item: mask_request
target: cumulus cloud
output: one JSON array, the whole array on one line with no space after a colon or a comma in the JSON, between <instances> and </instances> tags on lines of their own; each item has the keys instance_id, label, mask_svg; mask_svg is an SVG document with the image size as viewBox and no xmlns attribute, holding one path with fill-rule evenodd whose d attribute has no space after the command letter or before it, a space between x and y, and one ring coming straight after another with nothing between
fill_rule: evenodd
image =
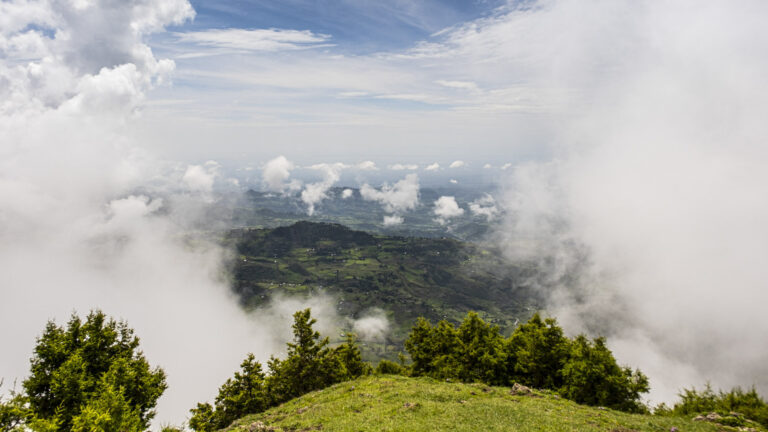
<instances>
[{"instance_id":1,"label":"cumulus cloud","mask_svg":"<svg viewBox=\"0 0 768 432\"><path fill-rule=\"evenodd\" d=\"M530 29L558 28L558 37L538 31L529 44L547 55L535 70L550 86L573 89L558 118L555 155L551 161L514 166L505 203L507 234L502 240L511 259L533 261L543 270L533 283L551 292L550 307L570 330L606 335L619 360L639 367L651 377L651 398L657 401L673 399L681 388L710 382L716 387L756 385L759 392L768 393L768 347L763 340L768 331L766 268L762 263L768 260L768 201L765 196L768 126L764 120L768 112L768 58L754 54L768 50L765 27L757 17L768 14L768 4L758 1L741 2L737 7L717 1L574 3L555 1L517 12L505 21L510 34Z\"/></svg>"},{"instance_id":2,"label":"cumulus cloud","mask_svg":"<svg viewBox=\"0 0 768 432\"><path fill-rule=\"evenodd\" d=\"M404 222L404 218L402 216L394 215L385 215L383 219L383 225L387 227L392 226L400 225Z\"/></svg>"},{"instance_id":3,"label":"cumulus cloud","mask_svg":"<svg viewBox=\"0 0 768 432\"><path fill-rule=\"evenodd\" d=\"M506 163L501 166L502 171L503 170L506 170L512 167L514 165L511 163Z\"/></svg>"},{"instance_id":4,"label":"cumulus cloud","mask_svg":"<svg viewBox=\"0 0 768 432\"><path fill-rule=\"evenodd\" d=\"M291 172L295 167L294 163L281 155L267 162L262 172L262 181L268 191L279 193L284 193L297 190L302 186L299 180L288 181L291 175Z\"/></svg>"},{"instance_id":5,"label":"cumulus cloud","mask_svg":"<svg viewBox=\"0 0 768 432\"><path fill-rule=\"evenodd\" d=\"M492 165L488 163L486 163L483 167L484 169L488 169L492 168Z\"/></svg>"},{"instance_id":6,"label":"cumulus cloud","mask_svg":"<svg viewBox=\"0 0 768 432\"><path fill-rule=\"evenodd\" d=\"M409 174L404 177L393 185L385 184L378 190L367 184L363 185L360 190L361 195L364 200L380 202L385 211L393 214L384 218L384 224L389 226L398 224L404 222L400 214L414 209L417 205L419 201L419 180L417 174Z\"/></svg>"},{"instance_id":7,"label":"cumulus cloud","mask_svg":"<svg viewBox=\"0 0 768 432\"><path fill-rule=\"evenodd\" d=\"M417 170L419 165L415 164L402 164L398 163L396 164L392 164L387 167L391 170L399 171L406 170Z\"/></svg>"},{"instance_id":8,"label":"cumulus cloud","mask_svg":"<svg viewBox=\"0 0 768 432\"><path fill-rule=\"evenodd\" d=\"M435 162L435 163L429 165L424 168L426 172L427 171L434 171L439 170L440 167L439 163Z\"/></svg>"},{"instance_id":9,"label":"cumulus cloud","mask_svg":"<svg viewBox=\"0 0 768 432\"><path fill-rule=\"evenodd\" d=\"M307 212L310 216L314 214L317 205L328 197L327 193L334 184L340 179L341 171L349 166L342 163L337 163L329 164L324 163L312 165L308 168L321 171L323 178L321 181L313 183L307 183L301 193L301 199L307 206Z\"/></svg>"},{"instance_id":10,"label":"cumulus cloud","mask_svg":"<svg viewBox=\"0 0 768 432\"><path fill-rule=\"evenodd\" d=\"M483 197L477 199L470 203L469 206L471 213L478 216L484 216L489 221L494 220L498 216L500 212L496 205L495 199L491 195L486 193Z\"/></svg>"},{"instance_id":11,"label":"cumulus cloud","mask_svg":"<svg viewBox=\"0 0 768 432\"><path fill-rule=\"evenodd\" d=\"M458 184L458 180L454 179L450 179L449 182L452 184Z\"/></svg>"},{"instance_id":12,"label":"cumulus cloud","mask_svg":"<svg viewBox=\"0 0 768 432\"><path fill-rule=\"evenodd\" d=\"M219 176L220 164L214 161L208 161L202 165L189 165L186 170L182 178L182 181L190 191L205 194L210 194L212 191L215 179Z\"/></svg>"},{"instance_id":13,"label":"cumulus cloud","mask_svg":"<svg viewBox=\"0 0 768 432\"><path fill-rule=\"evenodd\" d=\"M456 160L449 165L449 168L458 168L463 167L466 165L464 161L458 160Z\"/></svg>"},{"instance_id":14,"label":"cumulus cloud","mask_svg":"<svg viewBox=\"0 0 768 432\"><path fill-rule=\"evenodd\" d=\"M354 195L354 191L351 189L347 188L342 191L342 196L341 194L342 199L347 199L353 196Z\"/></svg>"},{"instance_id":15,"label":"cumulus cloud","mask_svg":"<svg viewBox=\"0 0 768 432\"><path fill-rule=\"evenodd\" d=\"M439 224L443 225L447 224L450 219L463 215L465 211L458 204L453 196L442 196L434 202L434 208L433 213L437 216L435 219Z\"/></svg>"}]
</instances>

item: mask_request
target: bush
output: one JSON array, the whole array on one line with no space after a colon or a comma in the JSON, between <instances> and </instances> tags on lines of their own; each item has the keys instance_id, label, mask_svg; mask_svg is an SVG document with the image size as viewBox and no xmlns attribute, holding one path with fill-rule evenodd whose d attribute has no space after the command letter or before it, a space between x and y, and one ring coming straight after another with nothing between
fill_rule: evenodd
<instances>
[{"instance_id":1,"label":"bush","mask_svg":"<svg viewBox=\"0 0 768 432\"><path fill-rule=\"evenodd\" d=\"M375 374L386 375L407 375L407 369L401 365L395 362L388 360L384 359L379 362L375 370Z\"/></svg>"},{"instance_id":2,"label":"bush","mask_svg":"<svg viewBox=\"0 0 768 432\"><path fill-rule=\"evenodd\" d=\"M768 428L768 403L759 395L754 387L747 391L737 387L727 392L721 391L715 392L708 383L703 390L699 391L694 388L684 390L679 394L680 400L670 409L665 406L656 409L655 413L661 415L693 416L715 412L723 416L728 416L732 413L738 413L740 416L732 416L728 417L732 422L742 416L747 419L757 422Z\"/></svg>"}]
</instances>

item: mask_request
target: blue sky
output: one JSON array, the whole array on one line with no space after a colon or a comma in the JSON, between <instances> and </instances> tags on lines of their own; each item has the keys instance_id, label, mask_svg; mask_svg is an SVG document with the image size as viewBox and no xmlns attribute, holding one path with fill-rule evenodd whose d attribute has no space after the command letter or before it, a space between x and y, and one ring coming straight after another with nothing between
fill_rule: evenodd
<instances>
[{"instance_id":1,"label":"blue sky","mask_svg":"<svg viewBox=\"0 0 768 432\"><path fill-rule=\"evenodd\" d=\"M332 40L339 50L357 53L404 48L445 28L487 15L505 2L498 0L425 0L416 2L391 0L386 1L364 0L240 0L224 2L216 0L192 0L192 4L197 12L194 22L186 25L185 29L199 30L213 28L270 28L303 29L332 36Z\"/></svg>"},{"instance_id":2,"label":"blue sky","mask_svg":"<svg viewBox=\"0 0 768 432\"><path fill-rule=\"evenodd\" d=\"M373 160L380 165L403 163L426 165L464 159L473 171L490 164L497 169L512 162L546 157L551 136L546 119L562 93L560 89L540 81L540 64L547 47L522 42L530 37L550 43L551 34L545 27L535 25L537 17L518 3L495 0L355 1L263 0L209 1L191 1L196 13L195 19L150 37L149 42L157 56L175 61L172 86L159 86L150 94L142 125L136 129L140 139L153 141L153 147L167 149L169 157L213 158L229 163L271 158L281 153L301 164Z\"/></svg>"}]
</instances>

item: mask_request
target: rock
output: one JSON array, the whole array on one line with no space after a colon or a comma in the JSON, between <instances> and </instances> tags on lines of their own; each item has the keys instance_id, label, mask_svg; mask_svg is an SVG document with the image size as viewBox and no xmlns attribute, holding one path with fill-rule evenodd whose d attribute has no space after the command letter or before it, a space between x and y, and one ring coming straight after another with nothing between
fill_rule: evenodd
<instances>
[{"instance_id":1,"label":"rock","mask_svg":"<svg viewBox=\"0 0 768 432\"><path fill-rule=\"evenodd\" d=\"M531 395L533 394L532 390L528 387L520 384L519 383L515 383L512 387L509 394L522 396L527 395Z\"/></svg>"},{"instance_id":2,"label":"rock","mask_svg":"<svg viewBox=\"0 0 768 432\"><path fill-rule=\"evenodd\" d=\"M699 415L692 419L694 421L705 421L706 419L706 417L702 415Z\"/></svg>"},{"instance_id":3,"label":"rock","mask_svg":"<svg viewBox=\"0 0 768 432\"><path fill-rule=\"evenodd\" d=\"M261 421L257 421L248 426L248 431L251 432L263 432L276 431L277 429L273 427L267 426L262 422Z\"/></svg>"},{"instance_id":4,"label":"rock","mask_svg":"<svg viewBox=\"0 0 768 432\"><path fill-rule=\"evenodd\" d=\"M718 414L714 412L710 412L706 417L706 420L712 422L714 422L722 419L722 417Z\"/></svg>"},{"instance_id":5,"label":"rock","mask_svg":"<svg viewBox=\"0 0 768 432\"><path fill-rule=\"evenodd\" d=\"M407 409L412 409L418 406L418 404L417 403L407 402L402 406Z\"/></svg>"}]
</instances>

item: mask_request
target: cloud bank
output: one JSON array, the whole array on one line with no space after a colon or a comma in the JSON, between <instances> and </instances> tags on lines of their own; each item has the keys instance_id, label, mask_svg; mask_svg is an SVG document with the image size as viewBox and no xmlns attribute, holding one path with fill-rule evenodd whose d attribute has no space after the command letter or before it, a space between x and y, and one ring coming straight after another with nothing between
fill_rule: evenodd
<instances>
[{"instance_id":1,"label":"cloud bank","mask_svg":"<svg viewBox=\"0 0 768 432\"><path fill-rule=\"evenodd\" d=\"M768 43L768 32L757 17L768 14L768 4L754 0L727 4L714 1L655 2L651 1L584 2L546 1L511 13L485 32L502 38L532 29L527 43L536 62L527 62L537 85L568 89L571 95L561 105L552 161L514 165L504 206L510 210L503 242L511 259L536 262L545 271L530 283L550 292L550 308L571 330L605 334L620 360L641 367L651 378L653 400L670 400L683 386L702 385L709 379L714 386L755 385L762 394L768 393L768 316L765 312L768 250L768 197L765 193L768 131L768 85L763 78L768 72ZM476 32L477 44L488 39Z\"/></svg>"}]
</instances>

